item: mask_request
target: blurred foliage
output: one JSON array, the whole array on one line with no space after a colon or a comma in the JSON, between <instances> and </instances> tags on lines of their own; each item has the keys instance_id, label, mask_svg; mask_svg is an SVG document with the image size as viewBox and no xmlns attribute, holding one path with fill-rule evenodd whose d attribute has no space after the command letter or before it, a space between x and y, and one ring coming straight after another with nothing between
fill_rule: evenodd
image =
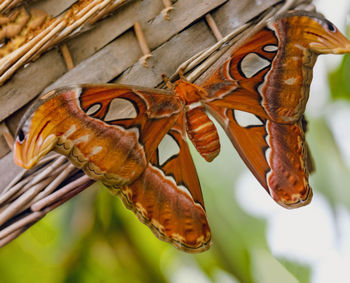
<instances>
[{"instance_id":1,"label":"blurred foliage","mask_svg":"<svg viewBox=\"0 0 350 283\"><path fill-rule=\"evenodd\" d=\"M278 258L278 259L284 267L286 267L287 270L297 278L299 282L303 283L304 282L310 282L311 275L311 271L309 266L304 265L294 262L288 260L283 258Z\"/></svg>"},{"instance_id":2,"label":"blurred foliage","mask_svg":"<svg viewBox=\"0 0 350 283\"><path fill-rule=\"evenodd\" d=\"M342 157L329 126L324 118L310 120L310 123L308 135L308 140L312 146L312 154L316 168L315 172L311 178L311 184L320 192L324 194L334 209L337 205L341 204L350 209L350 190L345 184L350 184L350 170L346 165Z\"/></svg>"},{"instance_id":3,"label":"blurred foliage","mask_svg":"<svg viewBox=\"0 0 350 283\"><path fill-rule=\"evenodd\" d=\"M343 99L350 100L350 81L349 77L350 71L350 55L346 54L343 58L341 63L339 67L335 70L329 74L329 82L332 98L336 100L337 99Z\"/></svg>"}]
</instances>

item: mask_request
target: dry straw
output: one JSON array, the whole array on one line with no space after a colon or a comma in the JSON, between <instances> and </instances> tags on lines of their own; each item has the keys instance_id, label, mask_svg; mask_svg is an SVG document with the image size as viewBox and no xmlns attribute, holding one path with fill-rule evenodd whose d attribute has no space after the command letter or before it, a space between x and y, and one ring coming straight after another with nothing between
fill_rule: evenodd
<instances>
[{"instance_id":1,"label":"dry straw","mask_svg":"<svg viewBox=\"0 0 350 283\"><path fill-rule=\"evenodd\" d=\"M0 59L0 85L4 84L18 69L27 63L38 58L41 54L69 37L77 34L88 28L96 22L118 8L129 0L79 0L69 9L57 17L53 18L48 15L44 16L43 20L38 27L32 28L28 27L29 24L24 26L25 31L17 34L15 39L25 41L19 48ZM5 1L0 6L0 12L10 8L13 1ZM23 37L23 33L27 35L24 39L19 37ZM23 8L24 17L27 12ZM43 17L41 12L40 17ZM5 2L12 2L7 4Z\"/></svg>"}]
</instances>

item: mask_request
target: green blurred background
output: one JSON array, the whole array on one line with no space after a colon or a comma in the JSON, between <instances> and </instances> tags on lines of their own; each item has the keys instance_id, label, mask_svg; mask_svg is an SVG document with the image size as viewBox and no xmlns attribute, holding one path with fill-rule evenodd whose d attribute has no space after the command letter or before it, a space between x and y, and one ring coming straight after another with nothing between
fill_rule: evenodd
<instances>
[{"instance_id":1,"label":"green blurred background","mask_svg":"<svg viewBox=\"0 0 350 283\"><path fill-rule=\"evenodd\" d=\"M285 282L350 282L346 275L350 256L350 186L349 161L350 135L347 131L350 124L350 56L346 55L340 62L330 64L325 61L317 65L314 84L311 93L312 98L308 106L309 129L307 137L316 165L317 172L310 178L315 197L312 204L295 212L278 207L267 195L247 170L230 143L221 130L222 153L214 162L207 164L192 150L202 187L208 216L213 236L213 245L208 252L197 255L186 254L155 238L149 229L140 223L134 215L124 207L121 201L110 194L102 185L96 184L47 216L12 243L0 250L0 282L175 282L259 282L264 283ZM336 23L342 31L345 25L345 13ZM332 3L322 0L316 2L323 10ZM318 77L317 71L324 74ZM327 17L333 21L332 14Z\"/></svg>"}]
</instances>

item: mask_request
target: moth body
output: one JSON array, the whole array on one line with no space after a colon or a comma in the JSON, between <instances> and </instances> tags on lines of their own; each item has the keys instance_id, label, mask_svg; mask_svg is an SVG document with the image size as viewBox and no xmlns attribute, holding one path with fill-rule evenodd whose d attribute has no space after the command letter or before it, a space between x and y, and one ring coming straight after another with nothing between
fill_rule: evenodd
<instances>
[{"instance_id":1,"label":"moth body","mask_svg":"<svg viewBox=\"0 0 350 283\"><path fill-rule=\"evenodd\" d=\"M215 126L206 113L201 100L207 98L208 96L207 92L203 89L195 85L183 80L180 80L175 83L176 86L174 90L177 95L185 102L185 121L187 133L189 138L197 150L206 161L210 162L220 153L220 144L218 132Z\"/></svg>"},{"instance_id":2,"label":"moth body","mask_svg":"<svg viewBox=\"0 0 350 283\"><path fill-rule=\"evenodd\" d=\"M214 124L206 114L203 106L192 109L186 112L186 125L187 133L189 138L192 142L197 150L202 156L206 161L210 162L219 154L220 150L220 143L218 134L216 128Z\"/></svg>"}]
</instances>

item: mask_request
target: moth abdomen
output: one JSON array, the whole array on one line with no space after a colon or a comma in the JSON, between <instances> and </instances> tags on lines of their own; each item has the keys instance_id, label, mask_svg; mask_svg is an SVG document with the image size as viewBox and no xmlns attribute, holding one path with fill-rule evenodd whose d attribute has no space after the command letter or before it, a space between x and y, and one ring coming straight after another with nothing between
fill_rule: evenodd
<instances>
[{"instance_id":1,"label":"moth abdomen","mask_svg":"<svg viewBox=\"0 0 350 283\"><path fill-rule=\"evenodd\" d=\"M218 134L216 128L214 124L207 115L204 110L204 106L199 106L186 112L186 125L187 133L190 139L197 150L206 161L210 162L219 154L220 150L220 143Z\"/></svg>"}]
</instances>

